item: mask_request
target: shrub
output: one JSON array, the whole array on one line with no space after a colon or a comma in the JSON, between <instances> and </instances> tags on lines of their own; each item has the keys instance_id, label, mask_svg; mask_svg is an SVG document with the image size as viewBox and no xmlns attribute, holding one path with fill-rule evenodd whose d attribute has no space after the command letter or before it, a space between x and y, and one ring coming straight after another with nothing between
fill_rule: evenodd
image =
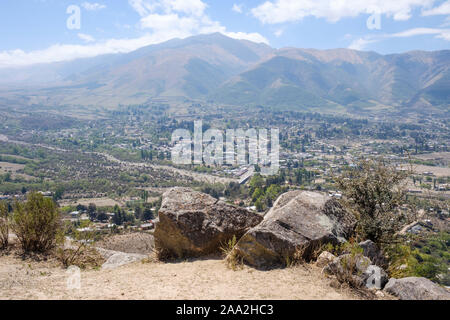
<instances>
[{"instance_id":1,"label":"shrub","mask_svg":"<svg viewBox=\"0 0 450 320\"><path fill-rule=\"evenodd\" d=\"M406 192L405 181L409 173L408 171L401 171L379 159L359 161L355 167L345 171L341 176L336 177L337 185L343 192L346 197L342 202L346 207L354 212L358 219L356 230L361 240L365 240L369 239L380 245L392 243L394 235L400 228L404 222L402 221L403 217L399 213L398 208L405 202Z\"/></svg>"},{"instance_id":2,"label":"shrub","mask_svg":"<svg viewBox=\"0 0 450 320\"><path fill-rule=\"evenodd\" d=\"M231 270L235 271L243 265L243 260L240 256L235 248L236 242L237 244L237 240L236 236L233 236L233 238L229 240L223 245L222 244L221 250L223 253L225 257L225 262L228 268L233 269Z\"/></svg>"},{"instance_id":3,"label":"shrub","mask_svg":"<svg viewBox=\"0 0 450 320\"><path fill-rule=\"evenodd\" d=\"M61 227L60 220L60 216L57 208L52 199L46 198L37 192L30 194L26 203L16 203L13 216L13 230L18 238L24 252L34 252L45 253L55 246L57 235Z\"/></svg>"},{"instance_id":4,"label":"shrub","mask_svg":"<svg viewBox=\"0 0 450 320\"><path fill-rule=\"evenodd\" d=\"M5 202L0 202L0 249L4 249L8 246L9 226L9 219L8 208Z\"/></svg>"}]
</instances>

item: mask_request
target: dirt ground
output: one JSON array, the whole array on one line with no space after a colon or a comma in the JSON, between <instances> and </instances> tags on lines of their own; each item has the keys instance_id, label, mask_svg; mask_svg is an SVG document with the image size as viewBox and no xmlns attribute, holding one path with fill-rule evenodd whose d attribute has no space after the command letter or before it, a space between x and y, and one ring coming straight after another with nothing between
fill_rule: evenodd
<instances>
[{"instance_id":1,"label":"dirt ground","mask_svg":"<svg viewBox=\"0 0 450 320\"><path fill-rule=\"evenodd\" d=\"M70 274L65 270L57 266L55 261L46 261L38 262L24 261L13 255L2 255L0 259L0 299L37 299L64 300L105 299L109 300L126 299L174 300L179 299L197 300L202 299L236 299L240 300L257 299L358 299L358 296L347 289L335 289L329 286L330 281L321 275L321 270L312 265L268 271L259 271L245 266L243 270L233 271L228 269L221 259L209 259L178 263L138 262L112 270L93 270L81 272L81 288L69 290L66 284Z\"/></svg>"},{"instance_id":2,"label":"dirt ground","mask_svg":"<svg viewBox=\"0 0 450 320\"><path fill-rule=\"evenodd\" d=\"M152 234L144 232L138 233L131 233L109 236L104 238L100 241L95 244L98 247L110 250L124 252L128 253L143 254L149 254L153 253L154 242L154 238Z\"/></svg>"}]
</instances>

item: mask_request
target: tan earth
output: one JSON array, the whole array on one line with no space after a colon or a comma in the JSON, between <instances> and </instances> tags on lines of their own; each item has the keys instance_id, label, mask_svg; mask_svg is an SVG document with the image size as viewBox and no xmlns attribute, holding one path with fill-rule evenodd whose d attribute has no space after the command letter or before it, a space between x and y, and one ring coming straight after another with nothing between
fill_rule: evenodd
<instances>
[{"instance_id":1,"label":"tan earth","mask_svg":"<svg viewBox=\"0 0 450 320\"><path fill-rule=\"evenodd\" d=\"M206 299L288 299L292 300L305 299L358 299L358 296L347 289L335 289L329 286L330 281L321 275L321 269L311 265L268 271L259 271L246 267L242 270L234 271L228 269L221 259L212 259L178 263L142 262L135 263L112 270L93 270L81 272L81 289L69 290L65 287L69 274L63 269L56 265L56 261L38 262L23 261L13 255L0 256L0 299L108 299L149 299L153 300L168 299L185 299L189 300Z\"/></svg>"}]
</instances>

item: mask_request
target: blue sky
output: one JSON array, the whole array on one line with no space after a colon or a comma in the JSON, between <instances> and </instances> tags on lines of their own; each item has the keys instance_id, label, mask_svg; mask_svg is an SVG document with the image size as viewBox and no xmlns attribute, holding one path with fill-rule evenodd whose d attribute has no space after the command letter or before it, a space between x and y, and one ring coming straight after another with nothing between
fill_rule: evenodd
<instances>
[{"instance_id":1,"label":"blue sky","mask_svg":"<svg viewBox=\"0 0 450 320\"><path fill-rule=\"evenodd\" d=\"M60 61L82 57L90 57L105 53L128 52L146 45L162 42L175 37L183 38L202 33L220 32L234 38L263 42L277 48L290 46L321 49L336 48L350 48L359 50L374 51L385 54L417 50L441 50L450 48L450 0L251 0L246 1L234 0L96 0L92 1L76 0L1 0L0 5L0 67ZM76 10L67 10L70 6Z\"/></svg>"}]
</instances>

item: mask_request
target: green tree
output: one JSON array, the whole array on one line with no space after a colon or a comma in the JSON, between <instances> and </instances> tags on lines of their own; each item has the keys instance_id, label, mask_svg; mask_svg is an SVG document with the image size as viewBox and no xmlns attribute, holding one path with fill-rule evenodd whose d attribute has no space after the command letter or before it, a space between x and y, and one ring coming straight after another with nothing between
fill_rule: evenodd
<instances>
[{"instance_id":1,"label":"green tree","mask_svg":"<svg viewBox=\"0 0 450 320\"><path fill-rule=\"evenodd\" d=\"M255 205L256 209L258 212L262 212L264 209L264 197L260 197L260 198L256 200Z\"/></svg>"},{"instance_id":2,"label":"green tree","mask_svg":"<svg viewBox=\"0 0 450 320\"><path fill-rule=\"evenodd\" d=\"M56 238L61 226L60 214L55 204L52 199L43 197L40 193L32 193L28 196L28 200L23 204L16 202L13 217L13 230L17 237L22 247L25 252L45 252L53 248L56 243Z\"/></svg>"},{"instance_id":3,"label":"green tree","mask_svg":"<svg viewBox=\"0 0 450 320\"><path fill-rule=\"evenodd\" d=\"M355 213L358 219L357 226L357 231L360 237L364 239L369 239L379 244L387 244L391 242L395 233L399 230L402 224L402 215L398 213L398 208L405 202L406 196L405 181L409 174L409 171L401 171L379 159L360 160L355 167L345 170L341 176L335 177L338 186L346 197L342 202Z\"/></svg>"},{"instance_id":4,"label":"green tree","mask_svg":"<svg viewBox=\"0 0 450 320\"><path fill-rule=\"evenodd\" d=\"M150 209L152 208L146 207L143 212L142 216L142 220L145 221L150 220L154 218L153 213L154 212Z\"/></svg>"},{"instance_id":5,"label":"green tree","mask_svg":"<svg viewBox=\"0 0 450 320\"><path fill-rule=\"evenodd\" d=\"M89 217L91 221L95 219L96 219L97 211L97 207L94 203L90 203L88 206L87 212L88 212Z\"/></svg>"},{"instance_id":6,"label":"green tree","mask_svg":"<svg viewBox=\"0 0 450 320\"><path fill-rule=\"evenodd\" d=\"M252 201L256 201L258 199L262 196L264 195L264 194L261 188L257 187L259 188L256 188L252 195Z\"/></svg>"},{"instance_id":7,"label":"green tree","mask_svg":"<svg viewBox=\"0 0 450 320\"><path fill-rule=\"evenodd\" d=\"M65 190L64 189L62 186L58 186L54 193L53 197L54 201L56 201L61 200Z\"/></svg>"}]
</instances>

